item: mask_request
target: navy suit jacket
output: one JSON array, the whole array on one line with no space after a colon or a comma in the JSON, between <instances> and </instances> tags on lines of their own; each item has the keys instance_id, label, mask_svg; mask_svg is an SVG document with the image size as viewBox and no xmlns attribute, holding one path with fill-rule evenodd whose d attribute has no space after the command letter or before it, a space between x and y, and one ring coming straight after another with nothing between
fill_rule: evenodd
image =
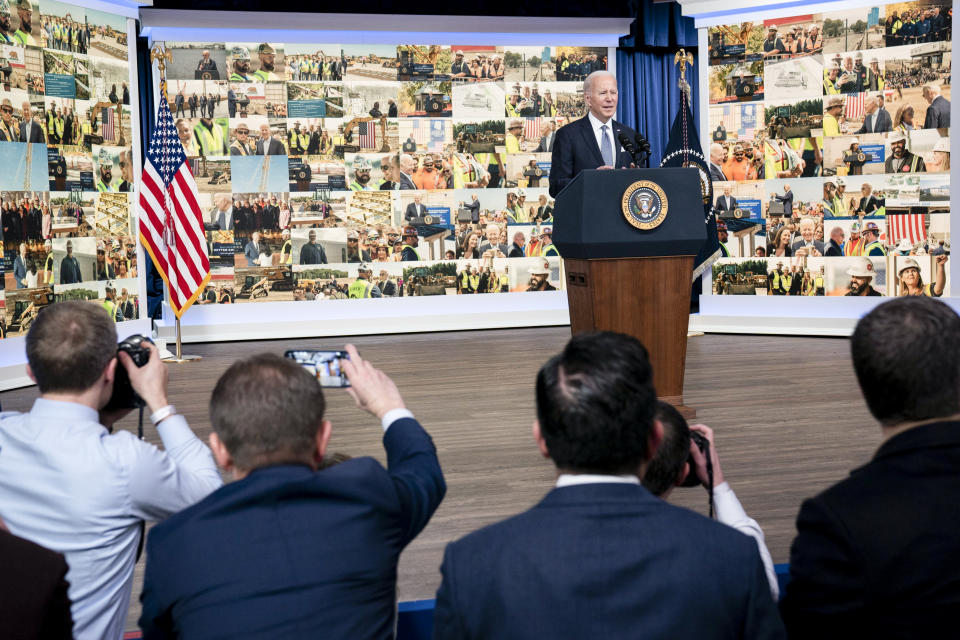
<instances>
[{"instance_id":1,"label":"navy suit jacket","mask_svg":"<svg viewBox=\"0 0 960 640\"><path fill-rule=\"evenodd\" d=\"M960 607L960 538L957 534L958 505L960 500L960 422L939 422L908 429L883 442L870 462L852 472L849 477L802 504L797 519L797 536L792 545L790 557L791 579L780 605L791 638L839 639L844 638L936 638L956 627L956 614Z\"/></svg>"},{"instance_id":2,"label":"navy suit jacket","mask_svg":"<svg viewBox=\"0 0 960 640\"><path fill-rule=\"evenodd\" d=\"M560 128L555 135L549 180L549 194L554 197L583 170L596 169L604 164L588 115L584 117ZM622 148L618 139L620 132L624 133L631 142L636 138L636 131L612 119L612 139L616 155L614 168L627 168L633 162L631 156Z\"/></svg>"},{"instance_id":3,"label":"navy suit jacket","mask_svg":"<svg viewBox=\"0 0 960 640\"><path fill-rule=\"evenodd\" d=\"M443 579L436 600L434 640L454 639L637 638L755 639L784 637L783 627L774 604L755 541L733 529L658 499L638 485L605 483L556 488L531 510L473 533L447 547L441 569Z\"/></svg>"},{"instance_id":4,"label":"navy suit jacket","mask_svg":"<svg viewBox=\"0 0 960 640\"><path fill-rule=\"evenodd\" d=\"M950 102L941 96L937 96L929 105L926 114L924 126L925 129L936 128L949 128L950 124Z\"/></svg>"},{"instance_id":5,"label":"navy suit jacket","mask_svg":"<svg viewBox=\"0 0 960 640\"><path fill-rule=\"evenodd\" d=\"M443 498L445 486L433 443L416 420L405 418L393 422L384 436L388 470L370 457L356 458L317 472L300 465L282 465L255 470L244 479L225 485L199 503L155 526L149 533L140 625L146 638L349 638L392 638L395 624L397 562L402 549L423 529Z\"/></svg>"}]
</instances>

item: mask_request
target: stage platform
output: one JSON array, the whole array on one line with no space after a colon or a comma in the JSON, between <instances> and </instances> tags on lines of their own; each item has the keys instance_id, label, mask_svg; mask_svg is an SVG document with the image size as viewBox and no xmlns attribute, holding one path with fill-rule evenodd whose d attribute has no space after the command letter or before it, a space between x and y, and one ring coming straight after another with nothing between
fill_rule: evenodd
<instances>
[{"instance_id":1,"label":"stage platform","mask_svg":"<svg viewBox=\"0 0 960 640\"><path fill-rule=\"evenodd\" d=\"M560 350L570 334L569 327L366 336L353 338L363 354L395 379L411 409L435 439L448 485L447 496L430 523L401 557L398 598L403 601L433 598L440 579L438 569L446 543L471 531L532 506L551 488L554 476L551 464L540 456L530 436L534 412L534 378L541 363ZM684 400L698 411L698 420L715 428L723 472L748 512L763 528L775 563L787 562L800 502L846 476L851 469L866 462L880 443L880 431L867 411L854 378L847 339L733 335L706 335L689 338ZM204 440L210 432L206 404L217 377L234 359L265 351L281 354L290 347L338 349L344 342L332 338L185 345L185 352L204 356L200 362L171 366L170 398ZM355 408L347 393L330 389L327 394L333 431L329 450L357 456L372 455L384 462L379 424ZM34 386L0 393L3 410L28 410L37 391ZM706 493L699 488L675 490L671 501L706 514ZM136 629L142 576L142 561L137 572L127 629ZM120 426L135 430L135 418L129 416ZM157 443L156 431L147 425L148 438Z\"/></svg>"}]
</instances>

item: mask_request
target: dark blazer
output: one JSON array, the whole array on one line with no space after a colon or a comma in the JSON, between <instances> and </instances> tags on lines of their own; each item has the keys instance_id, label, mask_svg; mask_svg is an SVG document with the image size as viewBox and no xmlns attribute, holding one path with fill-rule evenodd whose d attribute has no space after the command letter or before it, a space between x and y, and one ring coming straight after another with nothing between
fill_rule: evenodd
<instances>
[{"instance_id":1,"label":"dark blazer","mask_svg":"<svg viewBox=\"0 0 960 640\"><path fill-rule=\"evenodd\" d=\"M427 213L426 205L422 203L419 206L420 211L418 212L418 205L414 202L412 202L407 205L405 212L404 219L407 220L415 219L418 217L418 213L422 216Z\"/></svg>"},{"instance_id":2,"label":"dark blazer","mask_svg":"<svg viewBox=\"0 0 960 640\"><path fill-rule=\"evenodd\" d=\"M584 117L560 128L555 135L549 180L549 194L553 197L583 170L595 169L603 165L601 152L588 117ZM631 156L622 148L617 138L621 132L633 142L637 132L621 123L611 119L612 129L611 133L615 154L615 168L629 167L632 162Z\"/></svg>"},{"instance_id":3,"label":"dark blazer","mask_svg":"<svg viewBox=\"0 0 960 640\"><path fill-rule=\"evenodd\" d=\"M416 184L412 180L410 176L401 172L400 174L399 189L402 190L416 190L417 188Z\"/></svg>"},{"instance_id":4,"label":"dark blazer","mask_svg":"<svg viewBox=\"0 0 960 640\"><path fill-rule=\"evenodd\" d=\"M715 165L711 162L709 163L710 175L712 181L727 181L727 177L722 173L722 168L717 165Z\"/></svg>"},{"instance_id":5,"label":"dark blazer","mask_svg":"<svg viewBox=\"0 0 960 640\"><path fill-rule=\"evenodd\" d=\"M865 117L863 126L855 133L859 134L874 133L880 133L889 132L892 128L892 119L888 111L884 108L878 108L876 115L876 120L869 131L867 129L866 117Z\"/></svg>"},{"instance_id":6,"label":"dark blazer","mask_svg":"<svg viewBox=\"0 0 960 640\"><path fill-rule=\"evenodd\" d=\"M30 133L29 140L27 140L26 127L26 122L22 121L19 126L19 141L29 143L44 143L46 142L42 125L34 121L31 128Z\"/></svg>"},{"instance_id":7,"label":"dark blazer","mask_svg":"<svg viewBox=\"0 0 960 640\"><path fill-rule=\"evenodd\" d=\"M730 201L731 203L729 207L727 207L726 196L722 194L717 197L714 208L719 211L731 211L736 209L738 205L736 198L730 195Z\"/></svg>"},{"instance_id":8,"label":"dark blazer","mask_svg":"<svg viewBox=\"0 0 960 640\"><path fill-rule=\"evenodd\" d=\"M949 128L950 124L950 102L941 96L937 96L930 104L927 109L924 125L923 129L940 128Z\"/></svg>"},{"instance_id":9,"label":"dark blazer","mask_svg":"<svg viewBox=\"0 0 960 640\"><path fill-rule=\"evenodd\" d=\"M54 552L0 529L0 564L3 568L0 578L0 617L3 638L15 638L19 640L69 640L72 636L73 621L71 615L66 576L68 567L62 554Z\"/></svg>"},{"instance_id":10,"label":"dark blazer","mask_svg":"<svg viewBox=\"0 0 960 640\"><path fill-rule=\"evenodd\" d=\"M432 441L416 420L405 418L392 423L384 436L388 470L370 457L355 458L316 473L304 465L283 465L258 469L243 479L226 485L198 503L152 528L147 543L147 561L140 621L144 639L178 637L197 638L392 638L395 623L397 563L401 551L425 526L445 494L445 485Z\"/></svg>"},{"instance_id":11,"label":"dark blazer","mask_svg":"<svg viewBox=\"0 0 960 640\"><path fill-rule=\"evenodd\" d=\"M256 141L255 150L255 155L286 155L286 151L282 143L275 138L271 137L265 152L264 147L264 142L262 138L258 138Z\"/></svg>"},{"instance_id":12,"label":"dark blazer","mask_svg":"<svg viewBox=\"0 0 960 640\"><path fill-rule=\"evenodd\" d=\"M774 197L777 201L784 203L784 210L792 216L793 210L793 206L794 194L792 190L786 192L782 195L779 194L775 194Z\"/></svg>"},{"instance_id":13,"label":"dark blazer","mask_svg":"<svg viewBox=\"0 0 960 640\"><path fill-rule=\"evenodd\" d=\"M530 510L473 533L447 547L441 569L443 577L436 599L434 639L635 638L783 638L784 634L754 540L726 526L660 500L638 485L607 483L555 488Z\"/></svg>"},{"instance_id":14,"label":"dark blazer","mask_svg":"<svg viewBox=\"0 0 960 640\"><path fill-rule=\"evenodd\" d=\"M868 464L853 471L850 476L802 505L797 520L798 535L792 545L790 563L792 577L780 607L792 638L941 638L946 630L956 627L956 612L960 610L960 536L956 535L960 495L960 422L942 422L909 429L885 441Z\"/></svg>"},{"instance_id":15,"label":"dark blazer","mask_svg":"<svg viewBox=\"0 0 960 640\"><path fill-rule=\"evenodd\" d=\"M824 241L814 240L814 246L817 251L823 254L824 250ZM802 239L795 242L792 246L792 250L795 254L797 250L805 246L804 242Z\"/></svg>"}]
</instances>

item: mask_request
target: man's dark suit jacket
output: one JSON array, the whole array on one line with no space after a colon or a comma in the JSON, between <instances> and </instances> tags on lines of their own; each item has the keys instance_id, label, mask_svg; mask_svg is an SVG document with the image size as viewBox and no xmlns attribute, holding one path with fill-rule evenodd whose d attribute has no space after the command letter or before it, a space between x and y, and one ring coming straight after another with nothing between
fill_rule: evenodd
<instances>
[{"instance_id":1,"label":"man's dark suit jacket","mask_svg":"<svg viewBox=\"0 0 960 640\"><path fill-rule=\"evenodd\" d=\"M68 595L68 583L65 578L68 568L63 556L0 529L0 566L4 567L0 573L0 629L4 638L15 638L19 640L70 640L73 626Z\"/></svg>"},{"instance_id":2,"label":"man's dark suit jacket","mask_svg":"<svg viewBox=\"0 0 960 640\"><path fill-rule=\"evenodd\" d=\"M412 202L407 205L405 212L404 219L407 220L416 219L419 213L421 215L427 213L426 207L427 206L421 203L419 206L414 202Z\"/></svg>"},{"instance_id":3,"label":"man's dark suit jacket","mask_svg":"<svg viewBox=\"0 0 960 640\"><path fill-rule=\"evenodd\" d=\"M852 472L851 476L802 504L797 520L798 535L792 545L790 563L791 579L780 607L791 638L931 638L949 636L957 629L956 613L960 610L960 473L960 422L942 422L909 429L885 441L869 463Z\"/></svg>"},{"instance_id":4,"label":"man's dark suit jacket","mask_svg":"<svg viewBox=\"0 0 960 640\"><path fill-rule=\"evenodd\" d=\"M19 141L29 143L45 143L44 133L41 125L35 121L32 124L30 131L30 139L27 141L26 126L26 122L22 121L19 125Z\"/></svg>"},{"instance_id":5,"label":"man's dark suit jacket","mask_svg":"<svg viewBox=\"0 0 960 640\"><path fill-rule=\"evenodd\" d=\"M941 96L937 96L928 106L925 118L924 129L939 128L949 128L950 124L950 102Z\"/></svg>"},{"instance_id":6,"label":"man's dark suit jacket","mask_svg":"<svg viewBox=\"0 0 960 640\"><path fill-rule=\"evenodd\" d=\"M727 207L726 196L721 194L717 198L715 204L715 209L722 211L731 211L736 209L738 205L736 198L730 195L730 199L731 203L729 207Z\"/></svg>"},{"instance_id":7,"label":"man's dark suit jacket","mask_svg":"<svg viewBox=\"0 0 960 640\"><path fill-rule=\"evenodd\" d=\"M413 418L394 421L384 436L388 470L370 457L356 458L315 473L306 466L288 465L263 468L219 489L199 503L153 527L147 542L147 562L140 622L145 640L178 636L189 638L392 638L395 623L397 563L401 550L422 530L443 498L445 485L431 438Z\"/></svg>"},{"instance_id":8,"label":"man's dark suit jacket","mask_svg":"<svg viewBox=\"0 0 960 640\"><path fill-rule=\"evenodd\" d=\"M778 194L775 194L774 197L777 201L784 203L784 211L788 213L792 216L793 210L793 205L794 195L792 190L786 192L782 195Z\"/></svg>"},{"instance_id":9,"label":"man's dark suit jacket","mask_svg":"<svg viewBox=\"0 0 960 640\"><path fill-rule=\"evenodd\" d=\"M878 108L875 114L875 122L873 123L870 131L867 130L866 116L864 119L864 123L860 129L856 132L857 134L876 133L882 133L889 132L892 128L892 119L888 111L884 108Z\"/></svg>"},{"instance_id":10,"label":"man's dark suit jacket","mask_svg":"<svg viewBox=\"0 0 960 640\"><path fill-rule=\"evenodd\" d=\"M264 141L261 137L256 140L255 151L255 155L286 155L286 151L282 143L275 138L271 137L265 151L264 146Z\"/></svg>"},{"instance_id":11,"label":"man's dark suit jacket","mask_svg":"<svg viewBox=\"0 0 960 640\"><path fill-rule=\"evenodd\" d=\"M434 639L655 638L695 638L699 640L742 638L780 638L784 636L755 541L731 528L660 500L638 485L606 483L555 488L530 510L471 534L447 547L441 569L443 579L436 600Z\"/></svg>"},{"instance_id":12,"label":"man's dark suit jacket","mask_svg":"<svg viewBox=\"0 0 960 640\"><path fill-rule=\"evenodd\" d=\"M584 117L560 128L556 133L553 147L549 183L549 194L553 197L582 171L596 169L604 164L599 146L588 116ZM621 123L611 119L612 131L610 132L615 153L615 168L629 167L632 162L630 155L622 149L618 138L621 132L632 142L635 138L637 132Z\"/></svg>"}]
</instances>

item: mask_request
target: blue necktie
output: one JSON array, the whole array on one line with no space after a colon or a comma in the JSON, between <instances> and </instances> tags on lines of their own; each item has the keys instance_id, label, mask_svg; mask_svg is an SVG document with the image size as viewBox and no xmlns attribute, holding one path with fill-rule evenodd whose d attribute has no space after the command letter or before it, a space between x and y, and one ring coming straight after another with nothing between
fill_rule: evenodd
<instances>
[{"instance_id":1,"label":"blue necktie","mask_svg":"<svg viewBox=\"0 0 960 640\"><path fill-rule=\"evenodd\" d=\"M614 157L612 141L607 134L608 125L602 125L601 130L601 136L602 140L601 145L601 153L604 165L607 166L614 166Z\"/></svg>"}]
</instances>

